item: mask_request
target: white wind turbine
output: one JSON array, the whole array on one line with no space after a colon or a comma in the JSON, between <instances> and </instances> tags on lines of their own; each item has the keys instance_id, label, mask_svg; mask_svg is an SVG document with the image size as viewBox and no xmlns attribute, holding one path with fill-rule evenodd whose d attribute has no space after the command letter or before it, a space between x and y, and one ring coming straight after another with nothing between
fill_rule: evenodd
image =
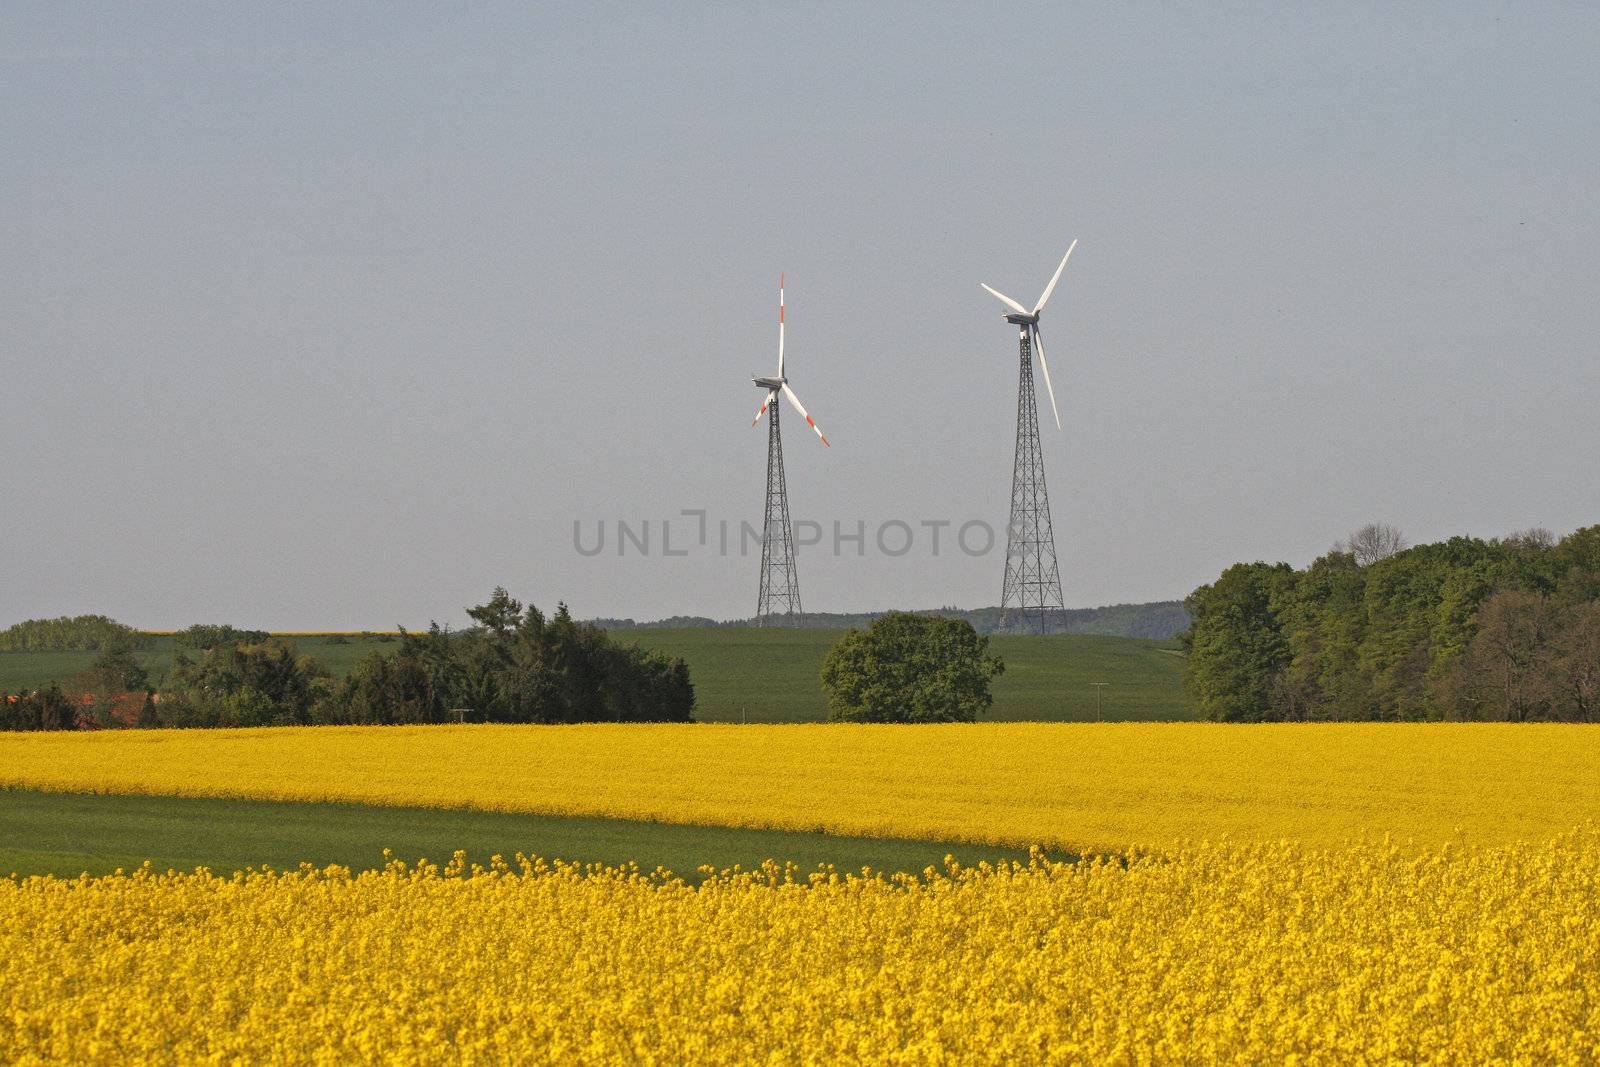
<instances>
[{"instance_id":1,"label":"white wind turbine","mask_svg":"<svg viewBox=\"0 0 1600 1067\"><path fill-rule=\"evenodd\" d=\"M1074 239L1046 288L1031 312L1016 301L981 282L981 287L1012 309L1014 313L1004 316L1007 321L1017 325L1021 328L1021 340L1037 350L1058 430L1061 426L1051 381L1039 331L1039 319L1042 311L1053 292L1076 245L1076 239Z\"/></svg>"},{"instance_id":2,"label":"white wind turbine","mask_svg":"<svg viewBox=\"0 0 1600 1067\"><path fill-rule=\"evenodd\" d=\"M779 313L778 370L776 377L753 377L753 384L769 390L752 422L753 428L781 391L817 434L825 446L831 446L788 383L785 376L784 339L785 316L784 307L784 276L780 273Z\"/></svg>"},{"instance_id":3,"label":"white wind turbine","mask_svg":"<svg viewBox=\"0 0 1600 1067\"><path fill-rule=\"evenodd\" d=\"M1033 618L1039 634L1050 630L1053 614L1064 609L1040 439L1032 367L1032 351L1037 350L1058 429L1060 420L1039 331L1040 315L1053 292L1077 243L1074 239L1032 311L986 284L981 287L1012 309L1004 318L1020 328L1018 401L1015 457L1012 470L1012 499L1008 530L1007 560L1001 600L1002 609L1020 611L1024 623Z\"/></svg>"},{"instance_id":4,"label":"white wind turbine","mask_svg":"<svg viewBox=\"0 0 1600 1067\"><path fill-rule=\"evenodd\" d=\"M780 274L778 369L776 377L753 377L752 382L767 391L751 427L757 424L770 407L766 489L762 544L761 577L757 613L758 624L781 622L793 623L802 611L799 592L783 462L778 395L780 390L816 433L825 446L832 447L787 382L784 355L784 282Z\"/></svg>"}]
</instances>

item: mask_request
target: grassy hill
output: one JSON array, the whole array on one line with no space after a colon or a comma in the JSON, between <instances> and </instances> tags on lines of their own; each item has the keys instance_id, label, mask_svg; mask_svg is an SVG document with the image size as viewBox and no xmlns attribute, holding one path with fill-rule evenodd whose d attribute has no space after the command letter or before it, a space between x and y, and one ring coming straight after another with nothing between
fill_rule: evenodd
<instances>
[{"instance_id":1,"label":"grassy hill","mask_svg":"<svg viewBox=\"0 0 1600 1067\"><path fill-rule=\"evenodd\" d=\"M1034 720L1094 721L1097 695L1090 682L1111 683L1098 694L1107 720L1172 720L1192 718L1181 688L1182 661L1173 642L1085 635L1021 636L991 636L991 650L1003 658L1007 670L993 684L995 703L987 718L994 721ZM683 657L688 663L697 694L696 718L704 721L795 722L823 720L827 714L819 677L823 660L843 631L808 629L633 629L612 634L619 640Z\"/></svg>"},{"instance_id":2,"label":"grassy hill","mask_svg":"<svg viewBox=\"0 0 1600 1067\"><path fill-rule=\"evenodd\" d=\"M988 717L992 721L1033 720L1094 721L1097 695L1090 682L1111 683L1098 694L1106 720L1168 720L1192 718L1181 688L1181 661L1173 642L1088 635L1016 636L991 636L991 649L1004 659L1007 671L994 682L995 703ZM614 638L683 657L689 664L697 695L696 717L703 721L795 722L823 720L827 714L819 679L822 661L843 630L724 628L615 630ZM87 668L97 656L92 652L0 652L0 692L13 692L63 680ZM393 640L379 636L290 635L303 652L316 656L333 674L343 676L371 653L395 648ZM171 638L159 637L138 654L158 688L172 660Z\"/></svg>"}]
</instances>

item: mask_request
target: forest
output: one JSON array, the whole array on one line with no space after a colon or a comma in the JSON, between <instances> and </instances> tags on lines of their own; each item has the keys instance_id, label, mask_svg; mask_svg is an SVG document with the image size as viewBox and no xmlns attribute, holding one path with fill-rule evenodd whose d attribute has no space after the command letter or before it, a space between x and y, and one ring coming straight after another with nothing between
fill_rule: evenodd
<instances>
[{"instance_id":1,"label":"forest","mask_svg":"<svg viewBox=\"0 0 1600 1067\"><path fill-rule=\"evenodd\" d=\"M1182 639L1186 652L1185 685L1200 717L1218 721L1404 720L1600 721L1600 526L1586 527L1558 540L1543 529L1490 540L1463 537L1408 548L1393 528L1369 526L1303 569L1261 562L1236 564L1185 600L1194 623Z\"/></svg>"}]
</instances>

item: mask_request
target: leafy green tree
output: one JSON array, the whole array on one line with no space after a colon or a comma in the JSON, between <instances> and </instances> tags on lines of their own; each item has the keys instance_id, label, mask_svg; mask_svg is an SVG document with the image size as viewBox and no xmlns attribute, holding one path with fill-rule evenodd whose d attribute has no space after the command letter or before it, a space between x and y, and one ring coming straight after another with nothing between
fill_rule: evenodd
<instances>
[{"instance_id":1,"label":"leafy green tree","mask_svg":"<svg viewBox=\"0 0 1600 1067\"><path fill-rule=\"evenodd\" d=\"M1276 603L1278 622L1288 643L1290 660L1276 684L1271 703L1275 717L1294 721L1325 718L1362 717L1364 691L1351 683L1365 619L1363 599L1364 579L1360 564L1352 553L1336 550L1315 561L1297 583L1294 596L1279 594Z\"/></svg>"},{"instance_id":2,"label":"leafy green tree","mask_svg":"<svg viewBox=\"0 0 1600 1067\"><path fill-rule=\"evenodd\" d=\"M1216 582L1197 590L1184 602L1194 622L1185 636L1185 682L1203 718L1219 721L1256 721L1283 717L1280 708L1282 677L1292 658L1282 618L1288 595L1294 586L1294 573L1288 565L1259 563L1237 564L1225 570Z\"/></svg>"},{"instance_id":3,"label":"leafy green tree","mask_svg":"<svg viewBox=\"0 0 1600 1067\"><path fill-rule=\"evenodd\" d=\"M972 722L992 704L990 680L1004 671L1003 661L988 653L988 637L978 635L969 622L893 611L875 620L866 630L850 629L835 645L826 658L821 675L832 721L901 723Z\"/></svg>"},{"instance_id":4,"label":"leafy green tree","mask_svg":"<svg viewBox=\"0 0 1600 1067\"><path fill-rule=\"evenodd\" d=\"M1551 551L1551 568L1556 578L1556 594L1566 602L1575 602L1600 600L1600 525L1594 525L1576 531L1559 541Z\"/></svg>"}]
</instances>

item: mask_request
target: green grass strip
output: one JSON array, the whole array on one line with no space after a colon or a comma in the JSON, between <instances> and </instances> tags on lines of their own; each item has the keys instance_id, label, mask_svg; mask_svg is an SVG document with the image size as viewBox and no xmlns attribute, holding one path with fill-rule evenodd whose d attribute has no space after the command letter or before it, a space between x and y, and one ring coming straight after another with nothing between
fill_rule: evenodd
<instances>
[{"instance_id":1,"label":"green grass strip","mask_svg":"<svg viewBox=\"0 0 1600 1067\"><path fill-rule=\"evenodd\" d=\"M483 864L493 855L536 854L547 858L617 865L632 861L648 872L659 866L692 878L699 867L758 866L763 860L794 861L807 869L830 863L842 870L919 871L952 855L963 864L1027 857L1021 850L937 842L643 822L614 819L342 804L0 790L0 878L8 874L100 875L150 862L158 870L207 867L219 874L262 864L283 870L304 862L364 869L382 867L385 847L401 860L446 862L458 848Z\"/></svg>"}]
</instances>

